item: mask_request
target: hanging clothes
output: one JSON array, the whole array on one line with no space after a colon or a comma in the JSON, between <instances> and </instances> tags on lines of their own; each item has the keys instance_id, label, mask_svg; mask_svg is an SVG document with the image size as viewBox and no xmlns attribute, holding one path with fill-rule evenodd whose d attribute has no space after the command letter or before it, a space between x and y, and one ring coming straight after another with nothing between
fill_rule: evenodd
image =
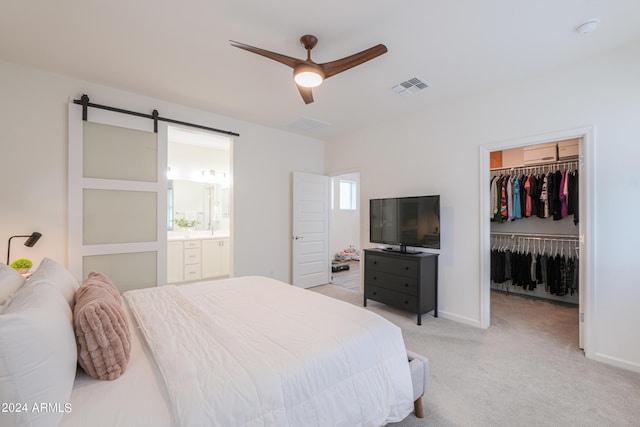
<instances>
[{"instance_id":1,"label":"hanging clothes","mask_svg":"<svg viewBox=\"0 0 640 427\"><path fill-rule=\"evenodd\" d=\"M579 187L578 170L558 170L543 173L516 174L494 175L490 181L491 200L490 205L490 217L492 222L504 222L517 220L534 216L540 218L552 217L555 222L573 215L573 221L577 226L579 219Z\"/></svg>"},{"instance_id":2,"label":"hanging clothes","mask_svg":"<svg viewBox=\"0 0 640 427\"><path fill-rule=\"evenodd\" d=\"M538 213L538 218L547 218L549 215L549 210L548 189L547 185L548 181L547 176L543 174L541 175L542 185L539 198L540 202Z\"/></svg>"},{"instance_id":3,"label":"hanging clothes","mask_svg":"<svg viewBox=\"0 0 640 427\"><path fill-rule=\"evenodd\" d=\"M532 173L529 177L530 188L531 206L530 216L537 216L539 206L539 202L540 192L538 178L534 175Z\"/></svg>"},{"instance_id":4,"label":"hanging clothes","mask_svg":"<svg viewBox=\"0 0 640 427\"><path fill-rule=\"evenodd\" d=\"M578 170L574 170L570 175L569 186L569 208L574 217L573 222L577 225L579 221L579 204L578 193L579 183L578 174Z\"/></svg>"},{"instance_id":5,"label":"hanging clothes","mask_svg":"<svg viewBox=\"0 0 640 427\"><path fill-rule=\"evenodd\" d=\"M503 222L507 217L507 204L506 179L509 176L501 175L491 181L492 202L491 221L498 222Z\"/></svg>"},{"instance_id":6,"label":"hanging clothes","mask_svg":"<svg viewBox=\"0 0 640 427\"><path fill-rule=\"evenodd\" d=\"M562 220L568 216L568 205L567 194L568 196L567 186L568 182L567 177L567 170L561 172L561 177L559 189L559 195L561 216Z\"/></svg>"},{"instance_id":7,"label":"hanging clothes","mask_svg":"<svg viewBox=\"0 0 640 427\"><path fill-rule=\"evenodd\" d=\"M527 176L525 175L521 175L521 197L520 202L521 216L526 219L526 199L528 195L527 180Z\"/></svg>"},{"instance_id":8,"label":"hanging clothes","mask_svg":"<svg viewBox=\"0 0 640 427\"><path fill-rule=\"evenodd\" d=\"M505 175L502 179L501 186L501 192L500 197L501 195L500 206L500 216L501 214L500 221L502 222L508 220L507 199L507 188L509 176Z\"/></svg>"},{"instance_id":9,"label":"hanging clothes","mask_svg":"<svg viewBox=\"0 0 640 427\"><path fill-rule=\"evenodd\" d=\"M521 181L520 177L516 177L514 181L514 185L513 192L514 196L513 205L513 218L518 219L522 218L521 201Z\"/></svg>"},{"instance_id":10,"label":"hanging clothes","mask_svg":"<svg viewBox=\"0 0 640 427\"><path fill-rule=\"evenodd\" d=\"M524 216L526 217L530 217L531 215L531 206L532 202L531 195L531 183L530 176L525 178L526 179L524 187Z\"/></svg>"},{"instance_id":11,"label":"hanging clothes","mask_svg":"<svg viewBox=\"0 0 640 427\"><path fill-rule=\"evenodd\" d=\"M491 196L489 216L493 222L496 206L496 201L497 193L496 195L497 182L498 178L497 176L493 176L490 181L490 188Z\"/></svg>"},{"instance_id":12,"label":"hanging clothes","mask_svg":"<svg viewBox=\"0 0 640 427\"><path fill-rule=\"evenodd\" d=\"M518 287L525 291L534 291L539 285L548 294L560 297L573 295L578 292L579 284L578 272L579 268L579 261L577 257L558 253L553 254L543 253L534 253L528 250L521 249L513 251L503 248L493 248L490 255L491 269L490 276L492 283L505 285L508 292L510 286Z\"/></svg>"},{"instance_id":13,"label":"hanging clothes","mask_svg":"<svg viewBox=\"0 0 640 427\"><path fill-rule=\"evenodd\" d=\"M512 177L508 176L507 183L507 221L513 221L513 186Z\"/></svg>"},{"instance_id":14,"label":"hanging clothes","mask_svg":"<svg viewBox=\"0 0 640 427\"><path fill-rule=\"evenodd\" d=\"M553 220L557 221L562 219L562 205L560 197L561 193L562 176L562 172L559 170L553 173L553 195L552 200Z\"/></svg>"}]
</instances>

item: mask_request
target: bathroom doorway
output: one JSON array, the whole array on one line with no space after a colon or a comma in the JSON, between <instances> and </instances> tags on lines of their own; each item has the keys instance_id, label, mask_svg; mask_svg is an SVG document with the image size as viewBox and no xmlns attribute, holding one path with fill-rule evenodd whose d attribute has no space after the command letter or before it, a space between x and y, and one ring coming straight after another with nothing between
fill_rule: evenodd
<instances>
[{"instance_id":1,"label":"bathroom doorway","mask_svg":"<svg viewBox=\"0 0 640 427\"><path fill-rule=\"evenodd\" d=\"M167 263L168 283L177 283L208 279L224 278L232 275L232 238L231 209L232 205L231 162L232 138L215 133L170 126L168 130L167 205L167 214L168 246Z\"/></svg>"}]
</instances>

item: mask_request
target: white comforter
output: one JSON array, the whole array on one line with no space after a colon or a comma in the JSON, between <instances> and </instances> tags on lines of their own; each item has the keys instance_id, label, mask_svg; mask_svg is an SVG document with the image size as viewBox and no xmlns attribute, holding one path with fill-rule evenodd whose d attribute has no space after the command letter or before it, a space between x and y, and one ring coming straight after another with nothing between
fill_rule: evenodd
<instances>
[{"instance_id":1,"label":"white comforter","mask_svg":"<svg viewBox=\"0 0 640 427\"><path fill-rule=\"evenodd\" d=\"M246 277L179 287L171 286L126 292L126 297L162 373L176 419L181 426L377 426L405 418L412 411L412 387L405 349L400 329L377 315L347 303L263 277Z\"/></svg>"}]
</instances>

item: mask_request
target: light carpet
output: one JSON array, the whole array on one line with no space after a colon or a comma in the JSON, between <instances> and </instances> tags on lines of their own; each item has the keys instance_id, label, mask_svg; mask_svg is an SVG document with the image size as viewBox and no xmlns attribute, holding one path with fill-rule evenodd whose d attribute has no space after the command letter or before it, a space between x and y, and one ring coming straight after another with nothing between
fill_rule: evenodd
<instances>
[{"instance_id":1,"label":"light carpet","mask_svg":"<svg viewBox=\"0 0 640 427\"><path fill-rule=\"evenodd\" d=\"M494 292L491 297L491 328L484 330L442 318L434 318L431 314L423 315L421 327L415 324L415 315L368 300L368 308L401 327L407 348L428 357L430 362L430 388L423 399L425 418L420 420L412 414L401 422L388 425L396 427L439 426L489 426L493 427L544 426L612 426L640 426L640 374L609 366L586 358L578 346L578 311L575 307ZM312 290L362 307L362 295L331 285L322 285Z\"/></svg>"}]
</instances>

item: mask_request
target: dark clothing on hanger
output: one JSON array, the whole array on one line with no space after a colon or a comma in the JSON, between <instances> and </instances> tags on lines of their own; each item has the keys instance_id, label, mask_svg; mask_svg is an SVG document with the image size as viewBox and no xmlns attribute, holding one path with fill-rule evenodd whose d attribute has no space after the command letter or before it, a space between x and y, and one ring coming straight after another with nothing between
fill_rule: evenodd
<instances>
[{"instance_id":1,"label":"dark clothing on hanger","mask_svg":"<svg viewBox=\"0 0 640 427\"><path fill-rule=\"evenodd\" d=\"M569 204L570 208L574 217L574 224L578 224L579 220L579 190L578 192L579 187L578 170L572 172L569 182Z\"/></svg>"},{"instance_id":2,"label":"dark clothing on hanger","mask_svg":"<svg viewBox=\"0 0 640 427\"><path fill-rule=\"evenodd\" d=\"M566 291L568 294L573 295L575 291L574 284L573 279L574 281L574 269L575 265L573 257L569 257L566 261L565 277Z\"/></svg>"},{"instance_id":3,"label":"dark clothing on hanger","mask_svg":"<svg viewBox=\"0 0 640 427\"><path fill-rule=\"evenodd\" d=\"M546 292L556 296L574 295L579 289L578 275L579 261L577 257L560 255L536 254L529 252L513 252L509 250L495 249L490 252L491 271L490 275L492 282L499 284L507 284L507 292L509 283L513 286L520 286L523 290L534 291L538 284L543 285Z\"/></svg>"},{"instance_id":4,"label":"dark clothing on hanger","mask_svg":"<svg viewBox=\"0 0 640 427\"><path fill-rule=\"evenodd\" d=\"M537 178L532 173L529 177L530 187L529 192L530 190L531 202L531 211L530 216L537 216L539 204L539 184Z\"/></svg>"},{"instance_id":5,"label":"dark clothing on hanger","mask_svg":"<svg viewBox=\"0 0 640 427\"><path fill-rule=\"evenodd\" d=\"M562 172L558 170L553 175L553 195L551 200L552 204L553 214L553 220L562 220L562 213L560 197L562 177Z\"/></svg>"},{"instance_id":6,"label":"dark clothing on hanger","mask_svg":"<svg viewBox=\"0 0 640 427\"><path fill-rule=\"evenodd\" d=\"M505 250L504 253L505 260L504 264L505 268L505 280L510 280L512 279L511 266L511 256L512 252L509 250Z\"/></svg>"},{"instance_id":7,"label":"dark clothing on hanger","mask_svg":"<svg viewBox=\"0 0 640 427\"><path fill-rule=\"evenodd\" d=\"M526 212L526 201L528 194L526 187L527 180L527 176L523 175L520 178L521 182L520 189L520 196L521 194L520 201L520 207L522 215L522 219L523 218L527 217Z\"/></svg>"},{"instance_id":8,"label":"dark clothing on hanger","mask_svg":"<svg viewBox=\"0 0 640 427\"><path fill-rule=\"evenodd\" d=\"M537 254L536 259L536 283L539 284L545 283L543 282L542 269L542 256L541 254Z\"/></svg>"}]
</instances>

